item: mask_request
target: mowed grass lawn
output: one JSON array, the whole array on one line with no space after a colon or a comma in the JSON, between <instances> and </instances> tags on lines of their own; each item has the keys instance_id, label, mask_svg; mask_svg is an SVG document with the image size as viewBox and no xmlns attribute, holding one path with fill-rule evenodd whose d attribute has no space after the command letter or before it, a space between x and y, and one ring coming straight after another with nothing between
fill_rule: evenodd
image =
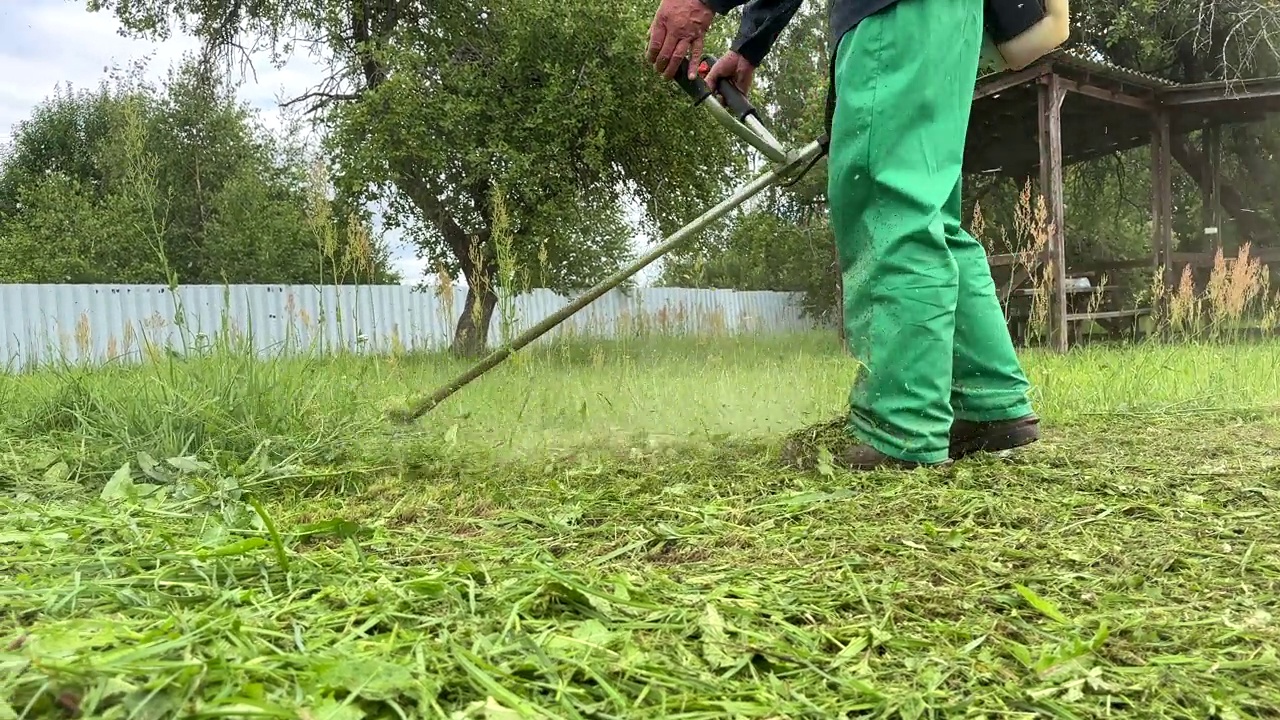
<instances>
[{"instance_id":1,"label":"mowed grass lawn","mask_svg":"<svg viewBox=\"0 0 1280 720\"><path fill-rule=\"evenodd\" d=\"M413 427L384 424L381 413L445 380L462 366L439 358L256 361L236 353L193 361L0 378L0 717L544 718L1126 717L1245 718L1280 714L1280 516L1280 345L1112 348L1026 356L1047 437L1015 459L976 458L942 471L856 475L781 472L772 458L781 435L841 411L853 369L830 336L730 340L673 339L562 346L523 355L467 388Z\"/></svg>"}]
</instances>

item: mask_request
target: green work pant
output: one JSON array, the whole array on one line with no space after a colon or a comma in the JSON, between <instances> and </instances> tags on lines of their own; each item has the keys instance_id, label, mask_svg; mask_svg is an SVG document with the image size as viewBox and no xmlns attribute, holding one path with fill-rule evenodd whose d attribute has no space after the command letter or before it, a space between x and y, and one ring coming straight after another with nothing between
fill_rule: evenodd
<instances>
[{"instance_id":1,"label":"green work pant","mask_svg":"<svg viewBox=\"0 0 1280 720\"><path fill-rule=\"evenodd\" d=\"M1030 414L1028 388L999 305L984 248L961 225L961 174L966 134L983 36L983 0L902 0L868 18L844 36L837 49L834 81L836 94L829 159L829 205L843 282L843 312L847 343L859 367L850 395L850 434L883 453L902 460L930 463L946 460L952 418L978 422L1012 419Z\"/></svg>"}]
</instances>

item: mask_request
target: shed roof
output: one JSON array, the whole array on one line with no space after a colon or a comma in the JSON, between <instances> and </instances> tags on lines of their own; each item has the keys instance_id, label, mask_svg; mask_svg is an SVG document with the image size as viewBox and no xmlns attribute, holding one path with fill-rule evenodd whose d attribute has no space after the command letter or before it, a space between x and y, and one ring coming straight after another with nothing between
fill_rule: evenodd
<instances>
[{"instance_id":1,"label":"shed roof","mask_svg":"<svg viewBox=\"0 0 1280 720\"><path fill-rule=\"evenodd\" d=\"M1080 50L1059 50L1026 70L1000 72L980 78L971 115L965 162L965 171L1023 177L1036 174L1039 163L1039 127L1038 80L1051 74L1071 90L1062 107L1062 153L1064 166L1149 144L1153 125L1152 113L1161 108L1169 113L1171 132L1179 134L1210 125L1250 122L1280 111L1280 78L1262 78L1233 83L1215 82L1192 85L1180 84L1110 63L1099 55Z\"/></svg>"},{"instance_id":2,"label":"shed roof","mask_svg":"<svg viewBox=\"0 0 1280 720\"><path fill-rule=\"evenodd\" d=\"M1177 84L1164 78L1122 66L1109 61L1099 52L1093 50L1078 48L1064 48L1046 56L1046 60L1061 74L1067 74L1080 78L1092 79L1100 82L1126 85L1155 90L1176 86Z\"/></svg>"}]
</instances>

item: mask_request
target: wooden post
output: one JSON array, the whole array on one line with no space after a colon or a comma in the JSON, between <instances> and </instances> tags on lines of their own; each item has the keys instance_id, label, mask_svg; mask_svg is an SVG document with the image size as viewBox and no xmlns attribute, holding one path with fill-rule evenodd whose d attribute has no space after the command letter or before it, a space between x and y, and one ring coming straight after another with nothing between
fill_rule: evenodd
<instances>
[{"instance_id":1,"label":"wooden post","mask_svg":"<svg viewBox=\"0 0 1280 720\"><path fill-rule=\"evenodd\" d=\"M1051 347L1060 352L1065 352L1069 345L1066 296L1065 217L1061 131L1061 109L1066 93L1056 74L1050 73L1040 79L1038 90L1039 106L1040 166L1041 190L1045 197L1051 227L1047 251L1053 274L1052 282L1053 298L1050 304L1051 322Z\"/></svg>"},{"instance_id":2,"label":"wooden post","mask_svg":"<svg viewBox=\"0 0 1280 720\"><path fill-rule=\"evenodd\" d=\"M1160 192L1160 180L1162 176L1161 161L1161 135L1159 131L1158 112L1153 111L1150 150L1150 199L1151 203L1152 233L1150 245L1153 271L1161 265L1160 241L1162 236L1162 196Z\"/></svg>"},{"instance_id":3,"label":"wooden post","mask_svg":"<svg viewBox=\"0 0 1280 720\"><path fill-rule=\"evenodd\" d=\"M1209 251L1215 253L1223 246L1220 204L1220 174L1221 138L1218 126L1209 126L1204 129L1202 139L1204 152L1209 170L1208 182L1202 186L1202 220L1204 231L1209 237Z\"/></svg>"},{"instance_id":4,"label":"wooden post","mask_svg":"<svg viewBox=\"0 0 1280 720\"><path fill-rule=\"evenodd\" d=\"M1154 113L1154 125L1152 133L1152 187L1153 233L1152 249L1154 268L1163 270L1163 278L1167 289L1172 281L1172 259L1171 255L1172 237L1171 139L1168 111L1159 110Z\"/></svg>"}]
</instances>

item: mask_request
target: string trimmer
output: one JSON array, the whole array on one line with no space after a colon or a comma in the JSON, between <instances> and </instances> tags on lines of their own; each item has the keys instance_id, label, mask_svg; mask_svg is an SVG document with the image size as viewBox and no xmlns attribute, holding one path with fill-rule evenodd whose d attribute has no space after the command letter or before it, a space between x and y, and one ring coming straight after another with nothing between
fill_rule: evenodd
<instances>
[{"instance_id":1,"label":"string trimmer","mask_svg":"<svg viewBox=\"0 0 1280 720\"><path fill-rule=\"evenodd\" d=\"M700 63L698 76L688 79L687 60L682 61L675 80L697 105L704 107L725 127L762 153L772 164L771 168L683 227L629 265L607 278L561 309L547 317L505 345L493 351L474 366L407 409L395 412L392 417L403 422L412 422L433 409L456 392L578 312L646 267L686 242L695 234L769 187L796 182L827 152L827 140L825 136L797 150L787 151L761 122L757 111L746 97L727 79L719 81L714 93L702 78L717 59L706 55ZM723 102L704 102L717 94Z\"/></svg>"}]
</instances>

